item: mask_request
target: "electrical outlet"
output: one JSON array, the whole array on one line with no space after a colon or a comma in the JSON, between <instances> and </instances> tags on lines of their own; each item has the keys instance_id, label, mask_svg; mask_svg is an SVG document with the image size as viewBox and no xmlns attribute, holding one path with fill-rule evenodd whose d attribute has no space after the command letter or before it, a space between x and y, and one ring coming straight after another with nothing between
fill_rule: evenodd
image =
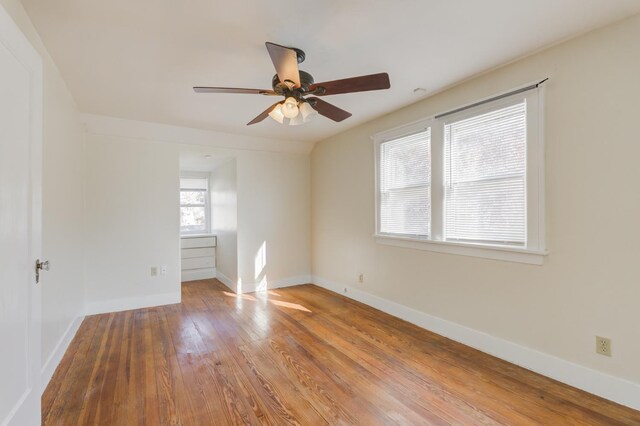
<instances>
[{"instance_id":1,"label":"electrical outlet","mask_svg":"<svg viewBox=\"0 0 640 426\"><path fill-rule=\"evenodd\" d=\"M153 266L151 267L150 268L150 276L154 277L158 275L158 268L154 266Z\"/></svg>"},{"instance_id":2,"label":"electrical outlet","mask_svg":"<svg viewBox=\"0 0 640 426\"><path fill-rule=\"evenodd\" d=\"M364 274L361 273L358 278L359 283L364 283Z\"/></svg>"},{"instance_id":3,"label":"electrical outlet","mask_svg":"<svg viewBox=\"0 0 640 426\"><path fill-rule=\"evenodd\" d=\"M608 338L597 336L596 337L596 353L607 356L612 356L611 347L611 340Z\"/></svg>"},{"instance_id":4,"label":"electrical outlet","mask_svg":"<svg viewBox=\"0 0 640 426\"><path fill-rule=\"evenodd\" d=\"M167 267L168 266L164 265L160 267L160 275L164 275L163 276L167 275Z\"/></svg>"}]
</instances>

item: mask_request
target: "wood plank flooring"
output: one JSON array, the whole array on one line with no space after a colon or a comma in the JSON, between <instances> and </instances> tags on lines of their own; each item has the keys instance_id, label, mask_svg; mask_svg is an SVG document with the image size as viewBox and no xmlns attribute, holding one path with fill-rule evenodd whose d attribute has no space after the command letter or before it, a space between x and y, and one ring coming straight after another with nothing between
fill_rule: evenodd
<instances>
[{"instance_id":1,"label":"wood plank flooring","mask_svg":"<svg viewBox=\"0 0 640 426\"><path fill-rule=\"evenodd\" d=\"M184 283L182 304L86 317L43 396L42 420L45 425L180 425L273 424L323 425L354 424L370 425L383 424L541 424L552 425L575 424L640 424L640 413L567 386L449 340L354 301L310 284L256 294L235 295L216 279Z\"/></svg>"}]
</instances>

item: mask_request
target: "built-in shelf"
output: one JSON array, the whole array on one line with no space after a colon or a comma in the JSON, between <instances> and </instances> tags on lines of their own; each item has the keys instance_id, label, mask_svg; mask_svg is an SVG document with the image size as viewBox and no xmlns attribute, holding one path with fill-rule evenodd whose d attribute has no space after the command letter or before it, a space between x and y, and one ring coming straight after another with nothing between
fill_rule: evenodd
<instances>
[{"instance_id":1,"label":"built-in shelf","mask_svg":"<svg viewBox=\"0 0 640 426\"><path fill-rule=\"evenodd\" d=\"M183 282L203 279L216 278L215 259L215 249L217 242L216 236L211 234L201 234L199 235L187 235L181 236L181 280Z\"/></svg>"}]
</instances>

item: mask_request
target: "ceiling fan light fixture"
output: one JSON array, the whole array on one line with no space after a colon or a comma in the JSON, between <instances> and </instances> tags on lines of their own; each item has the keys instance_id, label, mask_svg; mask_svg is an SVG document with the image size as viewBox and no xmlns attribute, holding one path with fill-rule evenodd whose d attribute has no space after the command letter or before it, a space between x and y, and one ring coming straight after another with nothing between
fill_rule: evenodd
<instances>
[{"instance_id":1,"label":"ceiling fan light fixture","mask_svg":"<svg viewBox=\"0 0 640 426\"><path fill-rule=\"evenodd\" d=\"M310 122L312 118L316 115L318 115L318 112L307 102L303 102L301 106L299 107L302 118L304 123Z\"/></svg>"},{"instance_id":2,"label":"ceiling fan light fixture","mask_svg":"<svg viewBox=\"0 0 640 426\"><path fill-rule=\"evenodd\" d=\"M283 113L283 111L282 104L277 104L268 115L274 120L281 124L283 124L285 117Z\"/></svg>"},{"instance_id":3,"label":"ceiling fan light fixture","mask_svg":"<svg viewBox=\"0 0 640 426\"><path fill-rule=\"evenodd\" d=\"M293 97L288 97L285 101L282 107L282 111L285 117L291 119L292 119L298 116L299 112L299 110L296 99Z\"/></svg>"},{"instance_id":4,"label":"ceiling fan light fixture","mask_svg":"<svg viewBox=\"0 0 640 426\"><path fill-rule=\"evenodd\" d=\"M302 114L298 114L297 116L289 120L289 125L294 126L300 125L305 123Z\"/></svg>"}]
</instances>

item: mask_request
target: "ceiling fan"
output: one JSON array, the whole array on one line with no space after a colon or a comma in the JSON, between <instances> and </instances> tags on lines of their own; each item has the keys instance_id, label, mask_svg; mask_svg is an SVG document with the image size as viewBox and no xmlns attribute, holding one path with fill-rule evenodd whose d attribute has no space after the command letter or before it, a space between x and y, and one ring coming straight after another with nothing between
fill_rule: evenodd
<instances>
[{"instance_id":1,"label":"ceiling fan","mask_svg":"<svg viewBox=\"0 0 640 426\"><path fill-rule=\"evenodd\" d=\"M308 122L313 115L319 114L338 122L342 121L353 115L317 97L323 96L375 90L390 89L390 83L388 73L381 73L337 80L319 83L315 83L311 74L298 69L298 64L305 60L305 53L301 49L282 46L269 42L265 42L266 47L276 70L276 74L272 80L272 90L217 87L193 87L194 91L198 93L224 93L257 94L269 96L283 96L285 99L272 105L248 123L247 125L259 123L269 116L281 124L296 125Z\"/></svg>"}]
</instances>

